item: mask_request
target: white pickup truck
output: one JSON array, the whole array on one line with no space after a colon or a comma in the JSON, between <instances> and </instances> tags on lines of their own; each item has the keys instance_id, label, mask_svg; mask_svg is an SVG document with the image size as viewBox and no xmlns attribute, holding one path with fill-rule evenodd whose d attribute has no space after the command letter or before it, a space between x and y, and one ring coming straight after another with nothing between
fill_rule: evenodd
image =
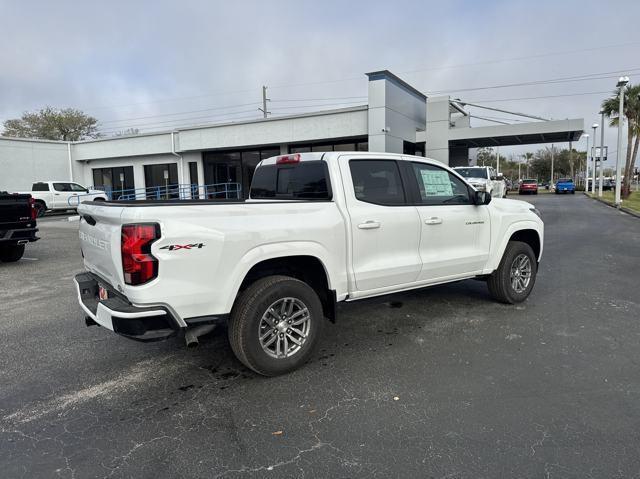
<instances>
[{"instance_id":1,"label":"white pickup truck","mask_svg":"<svg viewBox=\"0 0 640 479\"><path fill-rule=\"evenodd\" d=\"M491 296L504 304L525 301L533 288L543 247L543 223L537 210L527 202L495 198L470 186L453 170L433 160L396 154L332 152L283 155L263 160L255 170L248 201L213 200L85 202L80 205L79 235L86 271L75 277L78 299L88 325L96 324L130 338L148 342L175 336L184 337L188 346L197 344L198 338L220 322L227 322L230 345L240 361L262 375L278 375L305 364L317 343L326 319L336 321L336 303L473 278L485 279Z\"/></svg>"},{"instance_id":2,"label":"white pickup truck","mask_svg":"<svg viewBox=\"0 0 640 479\"><path fill-rule=\"evenodd\" d=\"M507 196L507 190L506 183L502 174L497 173L493 167L487 166L474 166L470 167L456 167L454 168L457 173L464 177L466 181L479 191L485 191L491 194L495 198L503 198Z\"/></svg>"},{"instance_id":3,"label":"white pickup truck","mask_svg":"<svg viewBox=\"0 0 640 479\"><path fill-rule=\"evenodd\" d=\"M106 201L108 198L104 191L89 189L77 183L66 181L39 181L32 184L32 191L24 192L30 194L34 199L38 218L44 215L46 211L61 211L65 210L76 209L79 202L88 200L99 201Z\"/></svg>"}]
</instances>

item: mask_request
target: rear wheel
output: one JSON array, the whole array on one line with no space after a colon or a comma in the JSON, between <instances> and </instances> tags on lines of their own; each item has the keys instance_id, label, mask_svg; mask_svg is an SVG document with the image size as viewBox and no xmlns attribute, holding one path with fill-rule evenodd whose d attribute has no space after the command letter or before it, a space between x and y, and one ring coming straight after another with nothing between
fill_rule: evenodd
<instances>
[{"instance_id":1,"label":"rear wheel","mask_svg":"<svg viewBox=\"0 0 640 479\"><path fill-rule=\"evenodd\" d=\"M25 245L11 245L9 246L0 246L0 261L5 262L15 262L21 259L24 253L25 249Z\"/></svg>"},{"instance_id":2,"label":"rear wheel","mask_svg":"<svg viewBox=\"0 0 640 479\"><path fill-rule=\"evenodd\" d=\"M305 363L314 351L320 337L324 321L322 305L315 291L306 283L291 277L278 275L260 279L247 288L237 299L232 311L229 323L229 339L234 353L243 364L258 373L267 376L273 376L291 372Z\"/></svg>"},{"instance_id":3,"label":"rear wheel","mask_svg":"<svg viewBox=\"0 0 640 479\"><path fill-rule=\"evenodd\" d=\"M46 212L46 208L47 210L45 203L41 201L37 201L34 203L34 207L36 210L36 216L39 217L43 217Z\"/></svg>"},{"instance_id":4,"label":"rear wheel","mask_svg":"<svg viewBox=\"0 0 640 479\"><path fill-rule=\"evenodd\" d=\"M537 271L537 264L535 255L532 249L528 244L517 241L510 241L508 244L498 268L489 277L487 283L491 296L497 301L510 304L522 302L528 297L534 287Z\"/></svg>"}]
</instances>

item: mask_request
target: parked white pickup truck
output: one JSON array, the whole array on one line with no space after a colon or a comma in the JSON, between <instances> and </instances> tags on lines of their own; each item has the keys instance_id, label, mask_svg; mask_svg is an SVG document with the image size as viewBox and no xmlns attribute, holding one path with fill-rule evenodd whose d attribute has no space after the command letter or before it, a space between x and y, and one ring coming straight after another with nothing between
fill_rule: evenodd
<instances>
[{"instance_id":1,"label":"parked white pickup truck","mask_svg":"<svg viewBox=\"0 0 640 479\"><path fill-rule=\"evenodd\" d=\"M126 337L146 341L184 335L188 346L197 344L197 337L211 330L220 321L228 322L228 335L233 351L246 366L263 375L276 375L290 371L307 362L320 336L326 318L336 321L336 302L360 299L471 278L486 279L491 297L505 303L524 302L533 288L543 247L543 223L537 210L527 202L502 199L492 200L490 194L473 189L453 170L429 159L394 154L330 152L283 155L263 160L255 171L248 201L216 200L85 202L80 205L79 234L86 272L75 276L78 299L88 325L97 324Z\"/></svg>"},{"instance_id":2,"label":"parked white pickup truck","mask_svg":"<svg viewBox=\"0 0 640 479\"><path fill-rule=\"evenodd\" d=\"M507 188L506 183L502 174L497 173L493 167L485 166L474 166L472 167L454 167L455 171L465 178L467 182L480 191L485 191L491 194L495 198L503 198L507 196Z\"/></svg>"},{"instance_id":3,"label":"parked white pickup truck","mask_svg":"<svg viewBox=\"0 0 640 479\"><path fill-rule=\"evenodd\" d=\"M35 201L35 206L38 218L42 216L49 210L58 211L75 209L80 201L92 200L95 201L106 201L108 198L104 191L89 189L77 183L66 181L39 181L32 184L32 190L24 193L31 194Z\"/></svg>"}]
</instances>

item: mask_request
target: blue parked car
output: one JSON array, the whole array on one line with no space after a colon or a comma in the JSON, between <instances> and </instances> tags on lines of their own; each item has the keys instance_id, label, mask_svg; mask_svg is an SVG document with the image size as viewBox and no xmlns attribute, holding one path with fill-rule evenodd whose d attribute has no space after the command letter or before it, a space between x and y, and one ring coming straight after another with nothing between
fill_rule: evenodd
<instances>
[{"instance_id":1,"label":"blue parked car","mask_svg":"<svg viewBox=\"0 0 640 479\"><path fill-rule=\"evenodd\" d=\"M557 194L564 193L568 193L575 194L575 185L571 178L561 178L563 179L558 179L555 185L555 193Z\"/></svg>"}]
</instances>

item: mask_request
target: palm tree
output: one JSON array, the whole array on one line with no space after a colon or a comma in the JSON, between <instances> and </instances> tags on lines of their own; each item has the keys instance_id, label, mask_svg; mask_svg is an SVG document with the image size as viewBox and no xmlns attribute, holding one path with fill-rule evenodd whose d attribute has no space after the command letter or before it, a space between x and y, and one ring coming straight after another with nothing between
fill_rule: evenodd
<instances>
[{"instance_id":1,"label":"palm tree","mask_svg":"<svg viewBox=\"0 0 640 479\"><path fill-rule=\"evenodd\" d=\"M633 173L640 142L640 84L636 85L629 84L625 87L624 102L624 114L628 121L627 148L626 162L623 171L623 179L621 191L622 198L627 198L630 193L630 183ZM617 90L614 97L604 100L602 104L602 108L605 114L610 120L610 126L617 126L619 121L618 115L619 111L619 90Z\"/></svg>"}]
</instances>

